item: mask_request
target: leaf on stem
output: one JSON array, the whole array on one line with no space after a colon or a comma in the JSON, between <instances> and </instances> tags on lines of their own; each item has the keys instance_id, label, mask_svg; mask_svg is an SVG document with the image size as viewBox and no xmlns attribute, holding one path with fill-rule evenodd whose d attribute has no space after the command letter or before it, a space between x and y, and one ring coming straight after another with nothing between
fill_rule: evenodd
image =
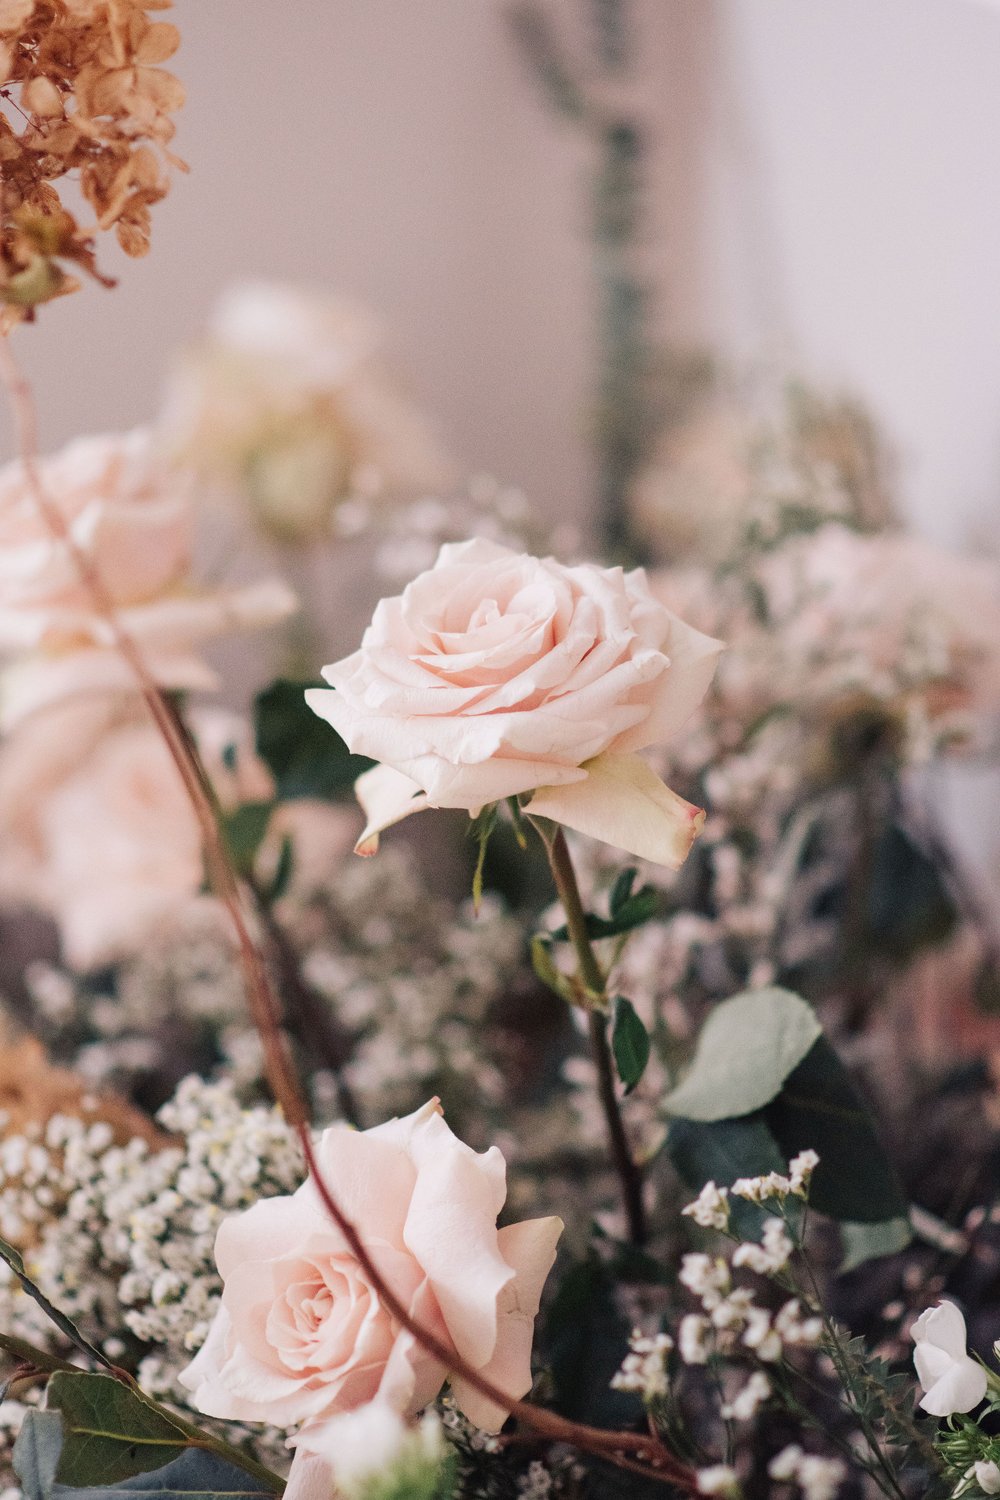
<instances>
[{"instance_id":1,"label":"leaf on stem","mask_svg":"<svg viewBox=\"0 0 1000 1500\"><path fill-rule=\"evenodd\" d=\"M616 996L613 1002L612 1015L612 1050L619 1076L628 1094L634 1089L640 1080L648 1063L650 1054L650 1041L649 1034L631 1002L626 997Z\"/></svg>"},{"instance_id":2,"label":"leaf on stem","mask_svg":"<svg viewBox=\"0 0 1000 1500\"><path fill-rule=\"evenodd\" d=\"M689 1071L680 1084L663 1101L669 1113L693 1120L710 1121L742 1116L764 1107L776 1097L789 1074L799 1065L821 1034L821 1027L811 1007L797 995L778 987L743 993L717 1005L709 1015L701 1031Z\"/></svg>"},{"instance_id":3,"label":"leaf on stem","mask_svg":"<svg viewBox=\"0 0 1000 1500\"><path fill-rule=\"evenodd\" d=\"M182 1425L132 1388L111 1376L57 1373L50 1381L47 1392L47 1409L61 1414L63 1425L63 1444L57 1472L58 1482L74 1487L106 1486L135 1475L156 1470L180 1456L192 1441Z\"/></svg>"}]
</instances>

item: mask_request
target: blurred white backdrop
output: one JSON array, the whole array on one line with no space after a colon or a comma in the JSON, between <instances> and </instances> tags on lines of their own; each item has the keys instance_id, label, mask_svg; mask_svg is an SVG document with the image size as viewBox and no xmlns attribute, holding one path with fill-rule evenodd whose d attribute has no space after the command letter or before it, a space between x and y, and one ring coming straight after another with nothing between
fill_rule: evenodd
<instances>
[{"instance_id":1,"label":"blurred white backdrop","mask_svg":"<svg viewBox=\"0 0 1000 1500\"><path fill-rule=\"evenodd\" d=\"M502 0L299 0L287 7L250 0L178 0L174 14L185 38L176 66L190 92L176 144L193 168L156 212L153 251L146 263L124 263L117 293L93 290L51 308L17 340L41 388L45 441L143 420L154 408L169 351L194 332L221 286L240 273L267 274L350 291L380 311L402 370L464 461L525 485L541 507L574 512L587 502L586 432L591 310L582 146L542 106L508 40ZM899 454L904 501L921 529L957 540L995 527L1000 491L1000 7L954 0L633 0L642 46L640 102L654 140L649 257L661 290L660 331L749 354L785 354L820 380L853 387L874 406ZM582 0L557 0L556 13L579 42L587 9Z\"/></svg>"}]
</instances>

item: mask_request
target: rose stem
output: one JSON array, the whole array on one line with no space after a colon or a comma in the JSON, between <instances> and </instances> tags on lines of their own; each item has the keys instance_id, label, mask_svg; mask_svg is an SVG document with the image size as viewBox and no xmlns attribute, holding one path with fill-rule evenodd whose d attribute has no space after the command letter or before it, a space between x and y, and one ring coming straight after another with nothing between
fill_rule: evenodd
<instances>
[{"instance_id":1,"label":"rose stem","mask_svg":"<svg viewBox=\"0 0 1000 1500\"><path fill-rule=\"evenodd\" d=\"M332 1077L339 1114L348 1123L359 1129L363 1127L356 1099L344 1075L344 1068L353 1048L353 1037L338 1020L326 999L311 985L303 972L298 953L275 913L272 905L254 877L249 876L247 882L272 953L282 996L287 1004L286 1019L302 1044L313 1049Z\"/></svg>"},{"instance_id":2,"label":"rose stem","mask_svg":"<svg viewBox=\"0 0 1000 1500\"><path fill-rule=\"evenodd\" d=\"M567 926L577 959L581 978L587 994L586 1010L591 1051L597 1071L598 1092L605 1118L611 1154L620 1183L630 1240L637 1245L645 1244L648 1236L641 1172L632 1154L624 1127L615 1086L614 1066L607 1036L607 1016L604 1007L607 1001L606 978L597 960L586 926L586 918L572 861L563 830L558 827L553 835L542 834L556 888L566 916Z\"/></svg>"},{"instance_id":3,"label":"rose stem","mask_svg":"<svg viewBox=\"0 0 1000 1500\"><path fill-rule=\"evenodd\" d=\"M38 465L37 425L32 390L13 357L7 335L0 335L0 380L8 391L17 429L20 456L30 492L49 530L63 543L96 607L108 626L111 639L133 671L150 712L178 768L202 832L209 877L235 928L251 1016L261 1038L268 1082L290 1126L295 1130L320 1198L345 1237L376 1294L393 1317L433 1357L540 1436L601 1457L615 1465L673 1485L691 1496L698 1493L697 1475L656 1437L589 1427L509 1396L418 1322L385 1281L358 1232L324 1181L315 1155L305 1097L281 1023L280 1006L246 920L238 880L220 832L199 755L178 727L172 705L153 679L140 650L117 618L114 602L97 568L76 543L55 503L45 491Z\"/></svg>"}]
</instances>

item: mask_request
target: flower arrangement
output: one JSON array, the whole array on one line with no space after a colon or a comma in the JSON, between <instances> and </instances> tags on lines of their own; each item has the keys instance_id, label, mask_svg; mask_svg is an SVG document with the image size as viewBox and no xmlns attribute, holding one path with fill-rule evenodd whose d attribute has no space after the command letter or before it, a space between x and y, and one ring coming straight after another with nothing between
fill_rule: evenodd
<instances>
[{"instance_id":1,"label":"flower arrangement","mask_svg":"<svg viewBox=\"0 0 1000 1500\"><path fill-rule=\"evenodd\" d=\"M132 253L144 250L181 89L160 66L177 44L176 29L119 0L0 0L0 40L25 121L6 130L0 373L18 420L21 455L0 474L0 896L35 945L7 965L0 1077L0 1463L6 1492L36 1500L148 1490L166 1497L288 1494L290 1500L571 1500L628 1495L973 1497L1000 1493L1000 1375L976 1353L998 1336L1000 1182L983 1150L957 1209L947 1199L972 1110L986 1140L997 1116L995 1066L956 1111L928 1086L912 989L928 960L944 966L943 1004L956 1036L997 988L996 946L920 774L947 757L990 754L997 715L1000 569L933 550L892 521L868 429L851 408L770 399L766 438L739 446L705 439L705 409L683 402L632 499L650 545L677 536L678 446L683 497L722 454L730 479L710 528L686 527L682 560L589 559L496 480L449 493L449 463L384 369L368 318L340 302L262 285L236 290L174 377L164 413L141 433L81 439L50 459L35 451L33 397L11 353L10 328L70 285L63 261L93 269L92 234L68 214L51 183L79 167L86 200ZM410 565L346 657L264 686L248 715L203 702L220 684L201 652L209 637L286 620L296 603L280 579L200 584L193 533L223 489L239 524L298 554L361 534L384 577ZM940 1121L949 1182L920 1177L913 1121ZM543 62L546 36L525 13L521 38ZM634 480L640 448L602 482ZM619 553L633 531L604 521Z\"/></svg>"}]
</instances>

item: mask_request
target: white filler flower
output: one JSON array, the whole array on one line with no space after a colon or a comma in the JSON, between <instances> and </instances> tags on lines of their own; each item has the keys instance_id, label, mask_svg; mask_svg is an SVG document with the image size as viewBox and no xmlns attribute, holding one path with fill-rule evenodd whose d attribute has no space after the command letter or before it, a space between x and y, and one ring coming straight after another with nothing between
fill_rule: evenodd
<instances>
[{"instance_id":1,"label":"white filler flower","mask_svg":"<svg viewBox=\"0 0 1000 1500\"><path fill-rule=\"evenodd\" d=\"M968 1354L965 1320L955 1303L944 1301L922 1314L910 1330L915 1342L914 1360L919 1380L925 1394L918 1405L932 1415L942 1417L971 1410L984 1399L987 1388L987 1371Z\"/></svg>"}]
</instances>

